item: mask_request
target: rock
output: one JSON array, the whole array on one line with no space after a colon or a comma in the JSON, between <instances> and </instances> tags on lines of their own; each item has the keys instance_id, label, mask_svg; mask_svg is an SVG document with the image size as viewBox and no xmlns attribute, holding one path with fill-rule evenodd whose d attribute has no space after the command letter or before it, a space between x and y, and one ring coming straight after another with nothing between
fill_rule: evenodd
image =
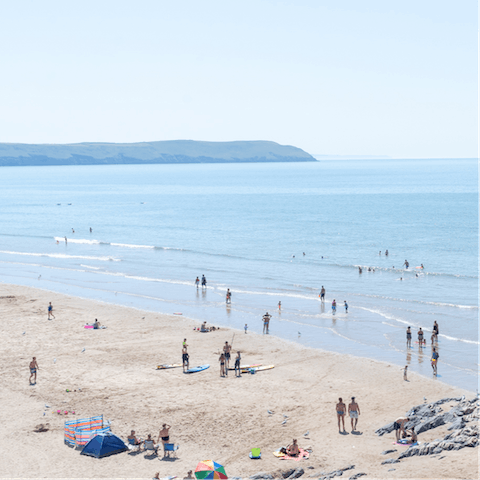
<instances>
[{"instance_id":1,"label":"rock","mask_svg":"<svg viewBox=\"0 0 480 480\"><path fill-rule=\"evenodd\" d=\"M350 477L349 476L349 480L354 480L362 476L368 475L365 473L358 473L354 475Z\"/></svg>"},{"instance_id":2,"label":"rock","mask_svg":"<svg viewBox=\"0 0 480 480\"><path fill-rule=\"evenodd\" d=\"M394 458L386 460L381 463L382 465L387 464L399 463L400 461L397 459L392 459Z\"/></svg>"},{"instance_id":3,"label":"rock","mask_svg":"<svg viewBox=\"0 0 480 480\"><path fill-rule=\"evenodd\" d=\"M415 430L417 434L422 433L429 430L445 424L444 416L443 415L439 415L434 417L429 420L427 420L416 427L415 426Z\"/></svg>"},{"instance_id":4,"label":"rock","mask_svg":"<svg viewBox=\"0 0 480 480\"><path fill-rule=\"evenodd\" d=\"M395 471L395 469L394 468L387 470L390 472L391 471Z\"/></svg>"},{"instance_id":5,"label":"rock","mask_svg":"<svg viewBox=\"0 0 480 480\"><path fill-rule=\"evenodd\" d=\"M274 479L273 475L263 472L261 472L248 477L253 480L270 479Z\"/></svg>"},{"instance_id":6,"label":"rock","mask_svg":"<svg viewBox=\"0 0 480 480\"><path fill-rule=\"evenodd\" d=\"M291 469L284 471L281 473L283 478L285 479L290 477L295 471L295 469L291 468L293 469Z\"/></svg>"},{"instance_id":7,"label":"rock","mask_svg":"<svg viewBox=\"0 0 480 480\"><path fill-rule=\"evenodd\" d=\"M434 454L438 454L442 452L443 451L441 447L436 447L433 452Z\"/></svg>"},{"instance_id":8,"label":"rock","mask_svg":"<svg viewBox=\"0 0 480 480\"><path fill-rule=\"evenodd\" d=\"M381 453L381 455L385 455L396 452L398 450L394 449L389 449L391 450L386 450Z\"/></svg>"},{"instance_id":9,"label":"rock","mask_svg":"<svg viewBox=\"0 0 480 480\"><path fill-rule=\"evenodd\" d=\"M310 466L306 467L309 469L313 469L316 467Z\"/></svg>"},{"instance_id":10,"label":"rock","mask_svg":"<svg viewBox=\"0 0 480 480\"><path fill-rule=\"evenodd\" d=\"M380 436L385 435L383 434L391 433L394 429L394 422L392 422L376 430L375 433Z\"/></svg>"},{"instance_id":11,"label":"rock","mask_svg":"<svg viewBox=\"0 0 480 480\"><path fill-rule=\"evenodd\" d=\"M455 430L463 428L465 425L463 418L459 418L454 421L453 422L448 428L449 432L451 430Z\"/></svg>"},{"instance_id":12,"label":"rock","mask_svg":"<svg viewBox=\"0 0 480 480\"><path fill-rule=\"evenodd\" d=\"M339 471L343 471L342 472L356 468L355 467L355 465L350 465L341 469L339 469Z\"/></svg>"},{"instance_id":13,"label":"rock","mask_svg":"<svg viewBox=\"0 0 480 480\"><path fill-rule=\"evenodd\" d=\"M289 476L285 478L289 479L295 479L301 477L304 473L304 469L300 467L296 469L295 469L293 473Z\"/></svg>"}]
</instances>

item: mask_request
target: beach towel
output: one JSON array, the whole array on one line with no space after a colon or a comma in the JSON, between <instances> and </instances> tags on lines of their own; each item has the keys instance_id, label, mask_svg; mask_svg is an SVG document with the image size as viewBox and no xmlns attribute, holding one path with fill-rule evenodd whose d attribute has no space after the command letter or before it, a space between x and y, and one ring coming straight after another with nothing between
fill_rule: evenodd
<instances>
[{"instance_id":1,"label":"beach towel","mask_svg":"<svg viewBox=\"0 0 480 480\"><path fill-rule=\"evenodd\" d=\"M396 442L392 442L393 445L406 446L410 447L413 446L419 445L418 441L412 444L413 443Z\"/></svg>"},{"instance_id":2,"label":"beach towel","mask_svg":"<svg viewBox=\"0 0 480 480\"><path fill-rule=\"evenodd\" d=\"M276 452L273 452L274 455L282 460L290 460L299 461L303 459L308 459L309 457L309 452L308 452L301 448L298 448L300 452L298 456L290 456L277 450Z\"/></svg>"}]
</instances>

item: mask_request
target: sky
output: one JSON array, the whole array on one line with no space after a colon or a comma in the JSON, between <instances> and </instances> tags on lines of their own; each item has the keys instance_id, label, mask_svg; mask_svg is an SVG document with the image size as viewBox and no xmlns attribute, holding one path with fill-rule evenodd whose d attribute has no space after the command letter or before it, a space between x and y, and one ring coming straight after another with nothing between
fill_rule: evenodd
<instances>
[{"instance_id":1,"label":"sky","mask_svg":"<svg viewBox=\"0 0 480 480\"><path fill-rule=\"evenodd\" d=\"M374 0L243 0L239 1L181 0L23 1L0 0L0 142L31 143L128 142L187 139L208 141L267 140L298 147L317 155L368 155L401 158L451 158L478 156L478 11L477 0L408 0L396 1Z\"/></svg>"}]
</instances>

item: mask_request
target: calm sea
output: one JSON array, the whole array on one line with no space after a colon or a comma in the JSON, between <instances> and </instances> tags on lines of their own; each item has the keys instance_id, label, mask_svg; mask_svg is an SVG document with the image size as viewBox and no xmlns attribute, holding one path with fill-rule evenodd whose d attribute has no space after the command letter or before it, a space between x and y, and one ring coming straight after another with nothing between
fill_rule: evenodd
<instances>
[{"instance_id":1,"label":"calm sea","mask_svg":"<svg viewBox=\"0 0 480 480\"><path fill-rule=\"evenodd\" d=\"M478 298L478 166L476 160L438 160L326 161L315 163L21 167L0 168L0 272L3 283L16 283L164 313L180 312L191 318L215 324L262 332L262 315L267 311L273 314L270 333L305 345L382 360L431 376L430 337L434 319L439 323L439 380L476 391L479 377ZM405 327L426 331L427 348L405 348ZM195 289L194 279L206 275L208 289ZM225 305L226 288L232 290L232 306ZM317 297L322 286L327 290L325 305ZM337 299L337 313L332 314L331 301ZM348 315L342 306L345 299L349 305ZM406 259L411 267L402 267Z\"/></svg>"}]
</instances>

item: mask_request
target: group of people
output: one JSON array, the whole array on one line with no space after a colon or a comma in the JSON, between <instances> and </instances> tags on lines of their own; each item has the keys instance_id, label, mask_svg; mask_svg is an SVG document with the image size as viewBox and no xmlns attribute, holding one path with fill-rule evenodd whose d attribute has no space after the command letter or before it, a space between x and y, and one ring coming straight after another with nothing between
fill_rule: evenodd
<instances>
[{"instance_id":1,"label":"group of people","mask_svg":"<svg viewBox=\"0 0 480 480\"><path fill-rule=\"evenodd\" d=\"M129 444L141 448L143 444L144 450L153 450L157 455L160 442L160 440L162 445L164 445L170 441L170 436L169 431L171 426L163 423L162 428L159 432L158 438L156 444L150 433L145 440L140 439L136 437L136 432L132 429L130 434L127 438Z\"/></svg>"},{"instance_id":2,"label":"group of people","mask_svg":"<svg viewBox=\"0 0 480 480\"><path fill-rule=\"evenodd\" d=\"M202 275L202 277L201 282L198 276L196 277L195 282L196 287L198 288L200 283L201 283L202 288L206 288L207 284L207 279L206 281L205 275Z\"/></svg>"},{"instance_id":3,"label":"group of people","mask_svg":"<svg viewBox=\"0 0 480 480\"><path fill-rule=\"evenodd\" d=\"M436 377L437 373L437 368L439 356L437 349L438 348L433 346L438 343L439 328L438 323L434 321L431 338L432 351L431 364L433 372ZM420 326L417 334L419 347L426 346L426 340L424 336L424 332ZM412 337L411 327L409 326L406 332L406 338L407 348L411 347L411 343ZM405 367L404 376L405 381L406 379L406 373L407 367Z\"/></svg>"},{"instance_id":4,"label":"group of people","mask_svg":"<svg viewBox=\"0 0 480 480\"><path fill-rule=\"evenodd\" d=\"M229 364L231 356L232 345L226 341L222 352L219 357L220 369L220 377L224 377L228 376ZM235 358L234 369L236 377L241 377L241 370L240 366L241 356L241 352L237 350L237 355Z\"/></svg>"},{"instance_id":5,"label":"group of people","mask_svg":"<svg viewBox=\"0 0 480 480\"><path fill-rule=\"evenodd\" d=\"M332 313L335 314L337 306L336 301L337 300L333 299L332 304ZM348 305L345 299L344 303L345 313L348 313Z\"/></svg>"},{"instance_id":6,"label":"group of people","mask_svg":"<svg viewBox=\"0 0 480 480\"><path fill-rule=\"evenodd\" d=\"M413 444L417 442L417 435L414 429L406 430L406 425L411 419L408 417L400 417L395 420L394 425L394 429L396 437L396 442L404 444Z\"/></svg>"},{"instance_id":7,"label":"group of people","mask_svg":"<svg viewBox=\"0 0 480 480\"><path fill-rule=\"evenodd\" d=\"M388 248L385 252L385 256L388 256L389 252L388 254ZM382 254L382 253L380 250L379 253L380 257Z\"/></svg>"},{"instance_id":8,"label":"group of people","mask_svg":"<svg viewBox=\"0 0 480 480\"><path fill-rule=\"evenodd\" d=\"M348 414L351 419L351 423L352 433L356 431L357 424L360 413L360 408L354 397L351 397L351 401L348 407ZM336 405L336 410L338 423L339 433L343 433L340 426L341 422L343 427L343 432L346 432L344 419L347 412L347 408L341 397Z\"/></svg>"}]
</instances>

